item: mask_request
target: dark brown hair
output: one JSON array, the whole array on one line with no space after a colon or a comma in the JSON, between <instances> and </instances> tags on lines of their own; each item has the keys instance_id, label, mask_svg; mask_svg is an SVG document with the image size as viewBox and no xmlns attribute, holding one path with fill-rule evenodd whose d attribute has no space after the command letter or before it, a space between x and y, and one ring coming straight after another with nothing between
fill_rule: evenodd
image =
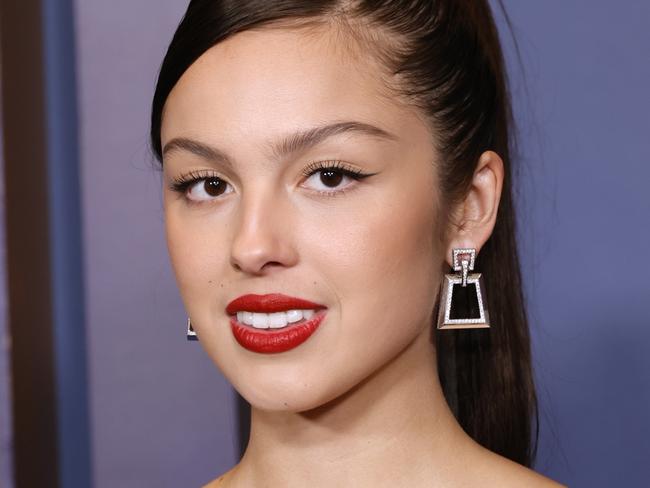
<instances>
[{"instance_id":1,"label":"dark brown hair","mask_svg":"<svg viewBox=\"0 0 650 488\"><path fill-rule=\"evenodd\" d=\"M476 267L484 276L491 321L491 329L434 331L440 379L446 399L460 424L471 437L487 448L526 466L532 465L537 443L537 404L532 374L530 344L515 234L515 215L512 196L511 111L503 58L497 30L487 0L238 0L192 0L175 34L162 64L153 100L151 119L151 144L157 159L162 162L160 133L163 108L170 91L190 65L209 48L238 32L255 28L281 26L305 27L331 25L345 29L351 40L381 61L387 72L387 88L419 109L434 130L436 147L441 160L440 175L442 200L446 209L461 201L468 191L479 157L484 150L492 149L504 160L505 175L495 228L477 257Z\"/></svg>"}]
</instances>

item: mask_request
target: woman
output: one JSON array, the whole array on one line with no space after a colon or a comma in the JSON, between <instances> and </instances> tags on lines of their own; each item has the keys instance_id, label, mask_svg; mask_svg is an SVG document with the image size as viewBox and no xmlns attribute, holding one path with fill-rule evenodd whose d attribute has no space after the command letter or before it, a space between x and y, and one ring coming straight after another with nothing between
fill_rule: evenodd
<instances>
[{"instance_id":1,"label":"woman","mask_svg":"<svg viewBox=\"0 0 650 488\"><path fill-rule=\"evenodd\" d=\"M193 0L171 43L160 72L153 103L151 135L154 152L162 164L167 241L174 270L193 331L208 354L251 407L251 436L241 463L206 486L250 487L385 486L558 486L529 469L533 459L536 406L515 239L508 143L509 105L499 41L487 1L237 1Z\"/></svg>"}]
</instances>

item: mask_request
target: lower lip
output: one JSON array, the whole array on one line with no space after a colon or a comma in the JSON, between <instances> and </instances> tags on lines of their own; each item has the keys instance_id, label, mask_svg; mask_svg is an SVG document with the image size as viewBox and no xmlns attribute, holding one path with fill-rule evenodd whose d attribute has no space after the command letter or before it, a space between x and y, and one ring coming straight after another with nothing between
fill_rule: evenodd
<instances>
[{"instance_id":1,"label":"lower lip","mask_svg":"<svg viewBox=\"0 0 650 488\"><path fill-rule=\"evenodd\" d=\"M238 343L243 347L251 351L259 353L278 353L290 350L298 346L307 340L316 330L326 315L326 311L319 311L310 319L297 324L293 324L281 329L256 329L251 326L242 324L237 321L236 317L231 317L230 323L233 334Z\"/></svg>"}]
</instances>

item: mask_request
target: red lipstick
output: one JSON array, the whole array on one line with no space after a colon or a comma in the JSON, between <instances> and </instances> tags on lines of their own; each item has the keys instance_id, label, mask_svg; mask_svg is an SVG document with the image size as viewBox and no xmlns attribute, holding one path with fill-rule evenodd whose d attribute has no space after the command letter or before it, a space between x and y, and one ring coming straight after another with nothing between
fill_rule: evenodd
<instances>
[{"instance_id":1,"label":"red lipstick","mask_svg":"<svg viewBox=\"0 0 650 488\"><path fill-rule=\"evenodd\" d=\"M248 294L237 298L229 303L226 308L226 312L231 316L231 330L238 343L243 347L254 352L263 353L277 353L287 351L296 347L306 341L316 330L326 315L326 306L306 300L279 294L272 294L262 295ZM299 321L280 328L259 329L247 324L242 323L237 320L236 313L242 311L257 313L270 313L297 310L313 310L317 313L308 319L303 318Z\"/></svg>"},{"instance_id":2,"label":"red lipstick","mask_svg":"<svg viewBox=\"0 0 650 488\"><path fill-rule=\"evenodd\" d=\"M248 294L239 297L229 303L226 308L226 312L230 315L234 315L239 311L244 311L264 313L270 313L290 310L293 309L312 309L317 310L326 308L325 306L302 299L279 294L268 294L264 295Z\"/></svg>"}]
</instances>

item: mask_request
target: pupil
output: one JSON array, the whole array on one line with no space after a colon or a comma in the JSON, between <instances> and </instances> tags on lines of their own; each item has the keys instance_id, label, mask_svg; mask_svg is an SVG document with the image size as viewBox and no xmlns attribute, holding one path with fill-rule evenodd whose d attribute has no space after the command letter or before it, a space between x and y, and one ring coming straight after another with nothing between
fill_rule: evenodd
<instances>
[{"instance_id":1,"label":"pupil","mask_svg":"<svg viewBox=\"0 0 650 488\"><path fill-rule=\"evenodd\" d=\"M219 179L215 178L211 178L204 181L204 188L207 194L211 196L218 196L224 191L222 187L224 182Z\"/></svg>"},{"instance_id":2,"label":"pupil","mask_svg":"<svg viewBox=\"0 0 650 488\"><path fill-rule=\"evenodd\" d=\"M321 181L327 186L335 187L341 182L343 175L335 171L329 170L321 172Z\"/></svg>"}]
</instances>

